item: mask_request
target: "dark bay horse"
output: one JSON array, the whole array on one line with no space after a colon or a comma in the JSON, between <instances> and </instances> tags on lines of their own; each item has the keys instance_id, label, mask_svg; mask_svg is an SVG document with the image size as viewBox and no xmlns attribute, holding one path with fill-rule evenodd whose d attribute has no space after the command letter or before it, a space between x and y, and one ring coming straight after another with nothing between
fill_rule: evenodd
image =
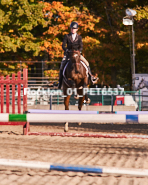
<instances>
[{"instance_id":1,"label":"dark bay horse","mask_svg":"<svg viewBox=\"0 0 148 185\"><path fill-rule=\"evenodd\" d=\"M68 92L76 92L79 96L78 110L81 110L82 108L83 102L85 98L85 94L83 92L83 88L87 88L88 80L88 73L87 66L84 65L86 64L81 63L80 56L80 52L78 51L72 50L68 52L68 61L63 72L63 86L64 100L65 110L69 110L69 102L71 95L70 96ZM70 91L69 90L70 88Z\"/></svg>"}]
</instances>

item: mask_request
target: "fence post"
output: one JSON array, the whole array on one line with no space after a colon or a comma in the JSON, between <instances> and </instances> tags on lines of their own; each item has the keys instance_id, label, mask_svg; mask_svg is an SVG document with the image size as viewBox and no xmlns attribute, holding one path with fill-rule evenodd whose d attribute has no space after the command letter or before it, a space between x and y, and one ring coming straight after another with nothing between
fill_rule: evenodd
<instances>
[{"instance_id":1,"label":"fence post","mask_svg":"<svg viewBox=\"0 0 148 185\"><path fill-rule=\"evenodd\" d=\"M4 111L3 108L4 110L4 85L5 84L1 83L1 113L5 112ZM1 81L4 81L4 76L1 76Z\"/></svg>"},{"instance_id":2,"label":"fence post","mask_svg":"<svg viewBox=\"0 0 148 185\"><path fill-rule=\"evenodd\" d=\"M52 95L50 95L50 110L52 110Z\"/></svg>"},{"instance_id":3,"label":"fence post","mask_svg":"<svg viewBox=\"0 0 148 185\"><path fill-rule=\"evenodd\" d=\"M24 93L24 89L28 87L28 70L27 69L23 69L23 83L24 81L23 86L23 112L24 114L27 110L27 90L25 95ZM23 126L23 133L24 135L28 135L28 131L30 131L30 126L29 122L25 122L27 123Z\"/></svg>"},{"instance_id":4,"label":"fence post","mask_svg":"<svg viewBox=\"0 0 148 185\"><path fill-rule=\"evenodd\" d=\"M9 103L10 101L9 94L10 96L9 91L9 87L10 87L9 83L10 79L8 74L6 77L6 81L8 81L8 83L6 85L6 113L9 113Z\"/></svg>"},{"instance_id":5,"label":"fence post","mask_svg":"<svg viewBox=\"0 0 148 185\"><path fill-rule=\"evenodd\" d=\"M139 92L139 111L141 111L141 90L139 90L138 94Z\"/></svg>"},{"instance_id":6,"label":"fence post","mask_svg":"<svg viewBox=\"0 0 148 185\"><path fill-rule=\"evenodd\" d=\"M1 106L1 84L0 86L0 108ZM1 77L0 75L0 79L1 81Z\"/></svg>"},{"instance_id":7,"label":"fence post","mask_svg":"<svg viewBox=\"0 0 148 185\"><path fill-rule=\"evenodd\" d=\"M104 105L104 95L102 95L102 105Z\"/></svg>"},{"instance_id":8,"label":"fence post","mask_svg":"<svg viewBox=\"0 0 148 185\"><path fill-rule=\"evenodd\" d=\"M59 105L59 95L57 93L57 105Z\"/></svg>"},{"instance_id":9,"label":"fence post","mask_svg":"<svg viewBox=\"0 0 148 185\"><path fill-rule=\"evenodd\" d=\"M15 74L12 74L12 114L15 114Z\"/></svg>"},{"instance_id":10,"label":"fence post","mask_svg":"<svg viewBox=\"0 0 148 185\"><path fill-rule=\"evenodd\" d=\"M111 95L111 111L113 114L113 95Z\"/></svg>"},{"instance_id":11,"label":"fence post","mask_svg":"<svg viewBox=\"0 0 148 185\"><path fill-rule=\"evenodd\" d=\"M21 79L21 72L20 70L17 74L18 78L17 81L18 79L18 112L20 115L21 111L21 81L20 83Z\"/></svg>"},{"instance_id":12,"label":"fence post","mask_svg":"<svg viewBox=\"0 0 148 185\"><path fill-rule=\"evenodd\" d=\"M27 90L25 95L24 93L24 89L28 87L28 70L27 69L23 69L23 82L24 80L23 89L23 112L24 114L27 110Z\"/></svg>"}]
</instances>

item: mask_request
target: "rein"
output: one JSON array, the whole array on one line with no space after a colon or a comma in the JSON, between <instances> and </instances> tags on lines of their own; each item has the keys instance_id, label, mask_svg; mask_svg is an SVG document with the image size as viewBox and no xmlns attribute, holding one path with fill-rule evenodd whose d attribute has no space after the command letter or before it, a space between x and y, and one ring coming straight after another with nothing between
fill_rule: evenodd
<instances>
[{"instance_id":1,"label":"rein","mask_svg":"<svg viewBox=\"0 0 148 185\"><path fill-rule=\"evenodd\" d=\"M79 71L79 67L81 63L80 62L80 52L73 52L76 53L72 56L76 58L78 55L79 59L79 61L78 63L75 59L75 63L74 63L77 71Z\"/></svg>"},{"instance_id":2,"label":"rein","mask_svg":"<svg viewBox=\"0 0 148 185\"><path fill-rule=\"evenodd\" d=\"M72 50L70 50L66 53L68 53L68 56L72 63L73 66L74 64L76 71L80 71L80 67L83 66L81 62L80 56L81 56L80 52L78 51ZM88 70L87 72L89 73Z\"/></svg>"}]
</instances>

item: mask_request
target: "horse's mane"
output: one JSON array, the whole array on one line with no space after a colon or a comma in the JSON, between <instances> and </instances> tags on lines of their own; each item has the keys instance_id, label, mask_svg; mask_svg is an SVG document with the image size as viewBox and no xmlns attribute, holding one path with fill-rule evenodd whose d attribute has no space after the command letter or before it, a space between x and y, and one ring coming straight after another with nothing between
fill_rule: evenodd
<instances>
[{"instance_id":1,"label":"horse's mane","mask_svg":"<svg viewBox=\"0 0 148 185\"><path fill-rule=\"evenodd\" d=\"M76 50L70 50L68 53L68 57L71 58L73 58L74 59L77 55L80 61L80 52Z\"/></svg>"}]
</instances>

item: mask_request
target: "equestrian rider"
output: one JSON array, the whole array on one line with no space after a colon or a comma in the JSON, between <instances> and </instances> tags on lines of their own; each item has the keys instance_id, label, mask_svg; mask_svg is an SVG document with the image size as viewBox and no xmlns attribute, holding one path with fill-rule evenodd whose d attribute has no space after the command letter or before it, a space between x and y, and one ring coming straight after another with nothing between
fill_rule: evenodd
<instances>
[{"instance_id":1,"label":"equestrian rider","mask_svg":"<svg viewBox=\"0 0 148 185\"><path fill-rule=\"evenodd\" d=\"M59 83L58 88L61 89L63 76L63 70L65 65L67 61L67 51L72 49L77 50L79 50L81 54L83 47L82 38L81 36L77 34L78 28L78 23L76 22L72 22L70 26L71 30L71 32L70 33L65 35L62 45L62 47L64 51L64 56L61 63L60 70L59 79ZM99 78L95 78L91 73L91 72L88 61L81 55L80 57L81 61L85 63L88 68L89 74L89 78L94 85L98 79Z\"/></svg>"}]
</instances>

